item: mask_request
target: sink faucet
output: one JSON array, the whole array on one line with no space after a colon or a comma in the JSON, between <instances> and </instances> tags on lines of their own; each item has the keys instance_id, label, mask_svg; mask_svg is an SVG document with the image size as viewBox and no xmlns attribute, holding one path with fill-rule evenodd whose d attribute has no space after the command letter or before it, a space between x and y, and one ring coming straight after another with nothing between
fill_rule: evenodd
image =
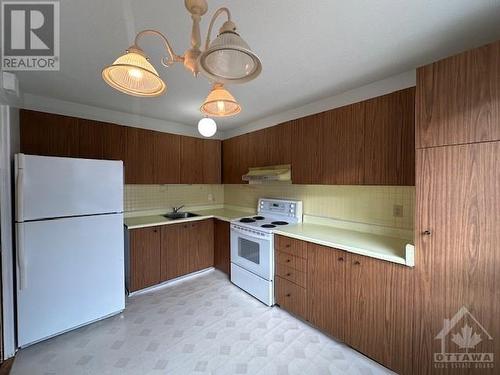
<instances>
[{"instance_id":1,"label":"sink faucet","mask_svg":"<svg viewBox=\"0 0 500 375\"><path fill-rule=\"evenodd\" d=\"M182 205L178 207L172 207L173 212L176 213L185 206L183 205Z\"/></svg>"}]
</instances>

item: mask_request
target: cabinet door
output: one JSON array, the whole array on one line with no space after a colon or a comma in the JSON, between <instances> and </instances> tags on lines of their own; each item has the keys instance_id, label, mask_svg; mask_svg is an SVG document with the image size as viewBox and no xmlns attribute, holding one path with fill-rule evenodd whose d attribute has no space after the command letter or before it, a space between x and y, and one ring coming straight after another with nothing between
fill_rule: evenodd
<instances>
[{"instance_id":1,"label":"cabinet door","mask_svg":"<svg viewBox=\"0 0 500 375\"><path fill-rule=\"evenodd\" d=\"M78 138L79 134L78 127L78 123L77 118L21 109L20 114L20 148L22 153L37 155L67 157L79 157L79 143Z\"/></svg>"},{"instance_id":2,"label":"cabinet door","mask_svg":"<svg viewBox=\"0 0 500 375\"><path fill-rule=\"evenodd\" d=\"M500 358L500 253L498 245L500 241L500 142L488 142L417 150L416 249L416 262L415 313L416 323L415 342L415 373L428 373L433 370L433 353L441 353L441 341L434 338L443 328L443 320L452 318L464 305L494 340L488 339L486 334L467 316L458 323L446 338L446 348L451 353L463 351L451 339L452 335L458 333L466 323L477 333L481 335L482 341L470 351L477 353L494 353L494 358Z\"/></svg>"},{"instance_id":3,"label":"cabinet door","mask_svg":"<svg viewBox=\"0 0 500 375\"><path fill-rule=\"evenodd\" d=\"M82 119L77 119L78 123L79 133L79 158L99 159L103 159L103 148L104 134L103 125L97 121Z\"/></svg>"},{"instance_id":4,"label":"cabinet door","mask_svg":"<svg viewBox=\"0 0 500 375\"><path fill-rule=\"evenodd\" d=\"M415 164L414 121L414 88L410 88L372 99L365 101L364 155L364 185L414 185Z\"/></svg>"},{"instance_id":5,"label":"cabinet door","mask_svg":"<svg viewBox=\"0 0 500 375\"><path fill-rule=\"evenodd\" d=\"M156 155L155 156L155 184L176 184L180 183L180 157L181 137L177 135L158 132L154 133Z\"/></svg>"},{"instance_id":6,"label":"cabinet door","mask_svg":"<svg viewBox=\"0 0 500 375\"><path fill-rule=\"evenodd\" d=\"M181 163L180 180L181 184L203 184L203 140L198 138L182 136L181 139Z\"/></svg>"},{"instance_id":7,"label":"cabinet door","mask_svg":"<svg viewBox=\"0 0 500 375\"><path fill-rule=\"evenodd\" d=\"M155 156L156 152L155 147L155 136L153 131L128 127L126 129L126 156L124 161L125 173L125 180L127 184L152 184L155 180Z\"/></svg>"},{"instance_id":8,"label":"cabinet door","mask_svg":"<svg viewBox=\"0 0 500 375\"><path fill-rule=\"evenodd\" d=\"M103 148L102 155L103 159L108 160L120 160L124 161L126 158L126 137L127 127L109 123L101 123L102 129L102 133L103 141L102 139Z\"/></svg>"},{"instance_id":9,"label":"cabinet door","mask_svg":"<svg viewBox=\"0 0 500 375\"><path fill-rule=\"evenodd\" d=\"M225 221L214 219L214 266L221 271L230 276L230 223Z\"/></svg>"},{"instance_id":10,"label":"cabinet door","mask_svg":"<svg viewBox=\"0 0 500 375\"><path fill-rule=\"evenodd\" d=\"M386 366L399 373L411 373L412 343L413 332L412 327L413 305L412 301L413 281L413 269L403 266L383 261L377 259L350 254L346 281L347 293L348 323L345 335L345 342L356 349Z\"/></svg>"},{"instance_id":11,"label":"cabinet door","mask_svg":"<svg viewBox=\"0 0 500 375\"><path fill-rule=\"evenodd\" d=\"M417 93L416 97L417 115L417 121L416 134L417 148L500 140L500 128L499 124L500 114L500 41L457 55L423 67L417 70Z\"/></svg>"},{"instance_id":12,"label":"cabinet door","mask_svg":"<svg viewBox=\"0 0 500 375\"><path fill-rule=\"evenodd\" d=\"M355 185L363 183L364 143L364 110L365 106L363 102L335 109L322 113L324 127L322 141L320 145L323 158L323 163L324 171L322 179L319 183L335 185Z\"/></svg>"},{"instance_id":13,"label":"cabinet door","mask_svg":"<svg viewBox=\"0 0 500 375\"><path fill-rule=\"evenodd\" d=\"M317 184L323 181L324 159L322 154L320 145L322 144L323 132L322 118L321 114L318 114L292 121L292 149L298 151L292 153L292 182L295 184Z\"/></svg>"},{"instance_id":14,"label":"cabinet door","mask_svg":"<svg viewBox=\"0 0 500 375\"><path fill-rule=\"evenodd\" d=\"M169 224L162 227L161 265L162 275L162 280L169 280L187 274L189 271L189 259L188 248L185 244L185 240L189 240L188 229L189 228L188 224Z\"/></svg>"},{"instance_id":15,"label":"cabinet door","mask_svg":"<svg viewBox=\"0 0 500 375\"><path fill-rule=\"evenodd\" d=\"M160 239L161 235L158 227L144 228L130 230L130 292L135 291L157 284L161 281L160 251L161 243Z\"/></svg>"},{"instance_id":16,"label":"cabinet door","mask_svg":"<svg viewBox=\"0 0 500 375\"><path fill-rule=\"evenodd\" d=\"M288 122L271 127L265 129L266 133L266 138L265 142L266 148L266 165L276 165L291 164L292 130L292 121Z\"/></svg>"},{"instance_id":17,"label":"cabinet door","mask_svg":"<svg viewBox=\"0 0 500 375\"><path fill-rule=\"evenodd\" d=\"M288 311L300 317L305 318L307 313L306 300L306 289L303 288L285 279L275 275L275 285L276 303Z\"/></svg>"},{"instance_id":18,"label":"cabinet door","mask_svg":"<svg viewBox=\"0 0 500 375\"><path fill-rule=\"evenodd\" d=\"M195 254L192 258L192 267L191 272L213 267L214 263L214 232L213 219L208 220L191 222L191 238L190 242L192 247L189 252Z\"/></svg>"},{"instance_id":19,"label":"cabinet door","mask_svg":"<svg viewBox=\"0 0 500 375\"><path fill-rule=\"evenodd\" d=\"M223 184L243 184L242 176L248 172L249 158L249 135L242 135L222 141L223 179Z\"/></svg>"},{"instance_id":20,"label":"cabinet door","mask_svg":"<svg viewBox=\"0 0 500 375\"><path fill-rule=\"evenodd\" d=\"M312 324L331 335L341 340L344 340L344 330L347 324L349 317L349 312L345 292L346 286L345 282L346 272L346 266L348 262L348 254L343 251L323 246L308 243L307 248L308 252L307 273L307 303L308 309L307 318Z\"/></svg>"},{"instance_id":21,"label":"cabinet door","mask_svg":"<svg viewBox=\"0 0 500 375\"><path fill-rule=\"evenodd\" d=\"M201 160L198 161L202 163L202 168L203 184L221 184L221 141L217 140L203 140L203 148Z\"/></svg>"}]
</instances>

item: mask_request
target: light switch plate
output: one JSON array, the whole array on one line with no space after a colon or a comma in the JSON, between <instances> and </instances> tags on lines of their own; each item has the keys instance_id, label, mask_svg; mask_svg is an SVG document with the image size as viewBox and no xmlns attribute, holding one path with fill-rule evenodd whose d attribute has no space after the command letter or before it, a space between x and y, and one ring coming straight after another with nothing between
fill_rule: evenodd
<instances>
[{"instance_id":1,"label":"light switch plate","mask_svg":"<svg viewBox=\"0 0 500 375\"><path fill-rule=\"evenodd\" d=\"M397 205L397 204L393 206L393 216L396 217L403 217L403 205Z\"/></svg>"}]
</instances>

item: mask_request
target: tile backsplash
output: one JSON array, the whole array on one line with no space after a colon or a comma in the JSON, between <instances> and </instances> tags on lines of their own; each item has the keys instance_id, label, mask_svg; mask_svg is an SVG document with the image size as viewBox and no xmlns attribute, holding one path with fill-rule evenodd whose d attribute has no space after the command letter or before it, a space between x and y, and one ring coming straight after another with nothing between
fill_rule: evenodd
<instances>
[{"instance_id":1,"label":"tile backsplash","mask_svg":"<svg viewBox=\"0 0 500 375\"><path fill-rule=\"evenodd\" d=\"M125 185L124 194L124 206L126 212L141 211L161 209L168 211L174 206L186 205L187 206L201 206L220 205L224 204L224 185Z\"/></svg>"},{"instance_id":2,"label":"tile backsplash","mask_svg":"<svg viewBox=\"0 0 500 375\"><path fill-rule=\"evenodd\" d=\"M303 201L304 214L308 215L387 227L413 230L414 223L415 187L403 186L357 186L335 185L224 185L224 204L246 207L256 207L258 198L262 197L273 198L289 198Z\"/></svg>"}]
</instances>

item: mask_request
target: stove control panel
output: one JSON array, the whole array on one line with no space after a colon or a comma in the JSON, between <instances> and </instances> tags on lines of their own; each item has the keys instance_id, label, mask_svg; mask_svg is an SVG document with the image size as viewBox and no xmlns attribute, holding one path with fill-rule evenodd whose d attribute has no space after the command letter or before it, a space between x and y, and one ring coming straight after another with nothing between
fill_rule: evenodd
<instances>
[{"instance_id":1,"label":"stove control panel","mask_svg":"<svg viewBox=\"0 0 500 375\"><path fill-rule=\"evenodd\" d=\"M266 215L276 216L276 215L289 217L290 218L294 218L296 222L302 222L302 202L300 201L283 200L279 199L274 199L260 198L258 205L258 210L259 214L264 216Z\"/></svg>"}]
</instances>

